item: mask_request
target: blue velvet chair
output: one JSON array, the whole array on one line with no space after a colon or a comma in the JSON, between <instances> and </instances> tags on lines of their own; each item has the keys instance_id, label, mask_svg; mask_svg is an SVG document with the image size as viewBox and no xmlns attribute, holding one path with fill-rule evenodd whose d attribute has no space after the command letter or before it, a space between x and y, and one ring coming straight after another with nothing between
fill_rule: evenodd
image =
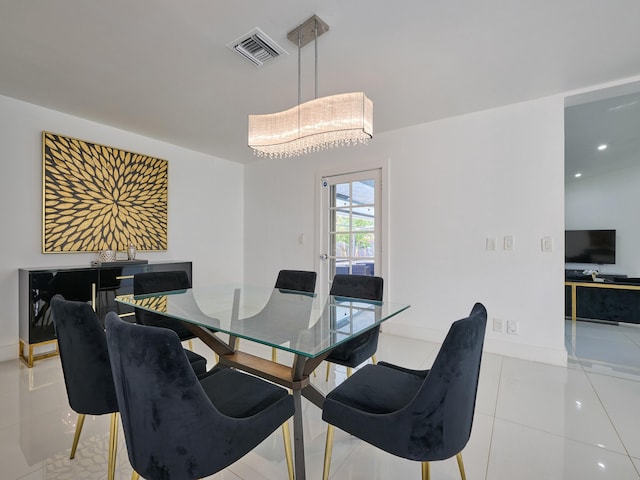
<instances>
[{"instance_id":1,"label":"blue velvet chair","mask_svg":"<svg viewBox=\"0 0 640 480\"><path fill-rule=\"evenodd\" d=\"M113 480L115 471L115 460L117 448L118 406L112 375L104 329L91 306L85 302L65 300L61 295L55 295L50 302L50 306L56 331L59 351L69 404L78 415L75 433L71 449L70 458L74 458L86 415L96 415L111 414L111 422L108 461L108 479Z\"/></svg>"},{"instance_id":2,"label":"blue velvet chair","mask_svg":"<svg viewBox=\"0 0 640 480\"><path fill-rule=\"evenodd\" d=\"M274 288L309 293L313 293L315 289L317 275L316 272L311 271L291 270L280 270L278 274Z\"/></svg>"},{"instance_id":3,"label":"blue velvet chair","mask_svg":"<svg viewBox=\"0 0 640 480\"><path fill-rule=\"evenodd\" d=\"M429 462L447 459L456 455L462 479L466 479L461 452L470 438L473 420L487 317L487 311L482 304L476 303L468 317L453 323L430 370L417 371L382 362L376 365L365 366L327 395L323 407L322 419L328 423L323 480L328 478L333 440L334 426L387 452L400 457L422 462L422 479L430 479Z\"/></svg>"},{"instance_id":4,"label":"blue velvet chair","mask_svg":"<svg viewBox=\"0 0 640 480\"><path fill-rule=\"evenodd\" d=\"M336 347L327 358L326 381L328 381L331 363L347 366L347 376L349 377L353 369L371 357L374 364L376 363L375 354L377 349L380 327L378 326ZM377 301L383 301L383 279L379 277L359 275L335 274L329 294L340 297L355 298Z\"/></svg>"},{"instance_id":5,"label":"blue velvet chair","mask_svg":"<svg viewBox=\"0 0 640 480\"><path fill-rule=\"evenodd\" d=\"M180 270L176 271L154 272L141 273L134 275L133 286L133 291L134 295L138 295L186 289L191 288L191 283L187 272ZM163 315L137 308L135 310L136 322L148 326L156 326L170 329L176 332L181 341L188 341L190 349L192 346L191 340L196 337L180 321ZM194 371L198 375L205 374L207 362L206 358L196 353L189 349L184 350Z\"/></svg>"},{"instance_id":6,"label":"blue velvet chair","mask_svg":"<svg viewBox=\"0 0 640 480\"><path fill-rule=\"evenodd\" d=\"M274 288L283 290L287 290L308 293L313 293L315 289L317 274L313 271L289 270L280 270L278 274ZM277 362L277 349L272 347L272 361Z\"/></svg>"},{"instance_id":7,"label":"blue velvet chair","mask_svg":"<svg viewBox=\"0 0 640 480\"><path fill-rule=\"evenodd\" d=\"M289 478L293 478L292 458L287 420L294 414L293 397L283 388L232 369L216 367L200 378L196 377L185 356L178 335L170 329L130 324L123 321L111 311L105 319L108 348L129 459L137 475L149 480L188 480L206 477L227 467L248 453L279 427L283 426Z\"/></svg>"}]
</instances>

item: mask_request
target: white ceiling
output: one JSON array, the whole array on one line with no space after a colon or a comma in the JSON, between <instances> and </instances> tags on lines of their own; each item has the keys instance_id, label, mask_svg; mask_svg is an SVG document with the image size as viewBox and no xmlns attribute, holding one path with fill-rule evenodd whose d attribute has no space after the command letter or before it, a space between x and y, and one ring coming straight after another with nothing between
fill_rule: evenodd
<instances>
[{"instance_id":1,"label":"white ceiling","mask_svg":"<svg viewBox=\"0 0 640 480\"><path fill-rule=\"evenodd\" d=\"M0 94L15 98L242 163L255 160L246 144L247 114L278 112L297 104L297 52L285 34L315 13L328 24L331 30L319 39L319 96L362 90L374 101L374 132L382 132L451 116L554 94L640 74L640 3L636 0L398 0L226 0L0 0ZM259 69L225 47L227 43L258 26L289 53ZM313 47L302 49L303 101L313 98Z\"/></svg>"}]
</instances>

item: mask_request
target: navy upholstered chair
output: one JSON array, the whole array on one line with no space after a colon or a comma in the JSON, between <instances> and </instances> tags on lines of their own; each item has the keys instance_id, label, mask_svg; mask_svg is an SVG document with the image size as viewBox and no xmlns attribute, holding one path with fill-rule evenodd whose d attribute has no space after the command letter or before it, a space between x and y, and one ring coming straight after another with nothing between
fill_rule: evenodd
<instances>
[{"instance_id":1,"label":"navy upholstered chair","mask_svg":"<svg viewBox=\"0 0 640 480\"><path fill-rule=\"evenodd\" d=\"M417 371L382 362L376 365L366 365L328 394L324 402L322 418L329 424L328 428L323 479L328 479L334 426L389 453L404 458L422 462L422 480L429 479L429 462L447 459L456 455L462 479L466 479L461 452L470 438L473 420L487 317L487 311L482 304L476 303L468 317L453 323L430 370Z\"/></svg>"},{"instance_id":2,"label":"navy upholstered chair","mask_svg":"<svg viewBox=\"0 0 640 480\"><path fill-rule=\"evenodd\" d=\"M74 458L80 436L86 415L94 415L111 414L111 423L108 462L108 480L114 479L115 459L117 447L118 405L112 375L104 329L91 306L85 302L65 300L61 295L55 295L49 302L55 326L60 356L69 404L78 415L75 433L71 449L70 458Z\"/></svg>"},{"instance_id":3,"label":"navy upholstered chair","mask_svg":"<svg viewBox=\"0 0 640 480\"><path fill-rule=\"evenodd\" d=\"M129 324L110 311L105 318L107 343L130 463L137 473L147 480L188 480L207 477L235 462L249 452L282 425L285 437L285 449L290 478L293 478L292 459L287 420L294 414L294 400L285 389L257 378L232 369L217 367L200 378L196 377L185 356L177 334L169 329Z\"/></svg>"},{"instance_id":4,"label":"navy upholstered chair","mask_svg":"<svg viewBox=\"0 0 640 480\"><path fill-rule=\"evenodd\" d=\"M280 270L278 274L274 288L284 290L308 293L313 293L315 289L317 274L313 271L289 270ZM277 349L272 347L272 361L277 361Z\"/></svg>"},{"instance_id":5,"label":"navy upholstered chair","mask_svg":"<svg viewBox=\"0 0 640 480\"><path fill-rule=\"evenodd\" d=\"M289 270L280 270L278 274L274 288L309 293L313 293L315 289L317 274L313 271Z\"/></svg>"},{"instance_id":6,"label":"navy upholstered chair","mask_svg":"<svg viewBox=\"0 0 640 480\"><path fill-rule=\"evenodd\" d=\"M347 367L347 376L351 375L352 369L371 357L374 364L376 363L375 354L377 349L380 327L377 326L335 348L326 359L327 363L326 380L328 381L330 370L330 363L339 364ZM355 298L377 301L382 301L383 295L383 279L380 277L360 275L335 274L329 294L340 297Z\"/></svg>"},{"instance_id":7,"label":"navy upholstered chair","mask_svg":"<svg viewBox=\"0 0 640 480\"><path fill-rule=\"evenodd\" d=\"M191 288L191 283L188 274L184 271L181 270L177 271L153 272L141 273L134 275L133 287L134 295L138 295L186 289ZM170 329L176 332L181 341L188 341L191 349L192 347L191 340L196 337L180 321L163 315L137 308L135 308L136 322L148 326L156 326ZM206 358L196 353L189 349L185 349L186 354L192 367L198 376L206 372Z\"/></svg>"}]
</instances>

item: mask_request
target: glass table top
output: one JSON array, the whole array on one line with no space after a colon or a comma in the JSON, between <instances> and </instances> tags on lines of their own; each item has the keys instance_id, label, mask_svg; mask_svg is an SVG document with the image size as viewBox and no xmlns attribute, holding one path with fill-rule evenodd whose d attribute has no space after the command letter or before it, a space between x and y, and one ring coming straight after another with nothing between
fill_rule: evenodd
<instances>
[{"instance_id":1,"label":"glass table top","mask_svg":"<svg viewBox=\"0 0 640 480\"><path fill-rule=\"evenodd\" d=\"M117 302L151 311L227 334L260 343L308 357L315 357L406 310L410 305L387 302L380 302L333 296L322 298L315 295L288 290L247 286L231 285L227 286L205 287L137 296L129 295L117 296Z\"/></svg>"}]
</instances>

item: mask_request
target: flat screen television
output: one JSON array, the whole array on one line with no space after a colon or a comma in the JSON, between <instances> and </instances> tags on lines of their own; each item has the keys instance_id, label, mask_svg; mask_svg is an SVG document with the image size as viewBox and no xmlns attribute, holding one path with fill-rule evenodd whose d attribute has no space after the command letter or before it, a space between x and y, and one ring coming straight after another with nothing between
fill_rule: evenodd
<instances>
[{"instance_id":1,"label":"flat screen television","mask_svg":"<svg viewBox=\"0 0 640 480\"><path fill-rule=\"evenodd\" d=\"M610 264L615 264L616 254L616 230L567 230L565 233L565 263Z\"/></svg>"}]
</instances>

